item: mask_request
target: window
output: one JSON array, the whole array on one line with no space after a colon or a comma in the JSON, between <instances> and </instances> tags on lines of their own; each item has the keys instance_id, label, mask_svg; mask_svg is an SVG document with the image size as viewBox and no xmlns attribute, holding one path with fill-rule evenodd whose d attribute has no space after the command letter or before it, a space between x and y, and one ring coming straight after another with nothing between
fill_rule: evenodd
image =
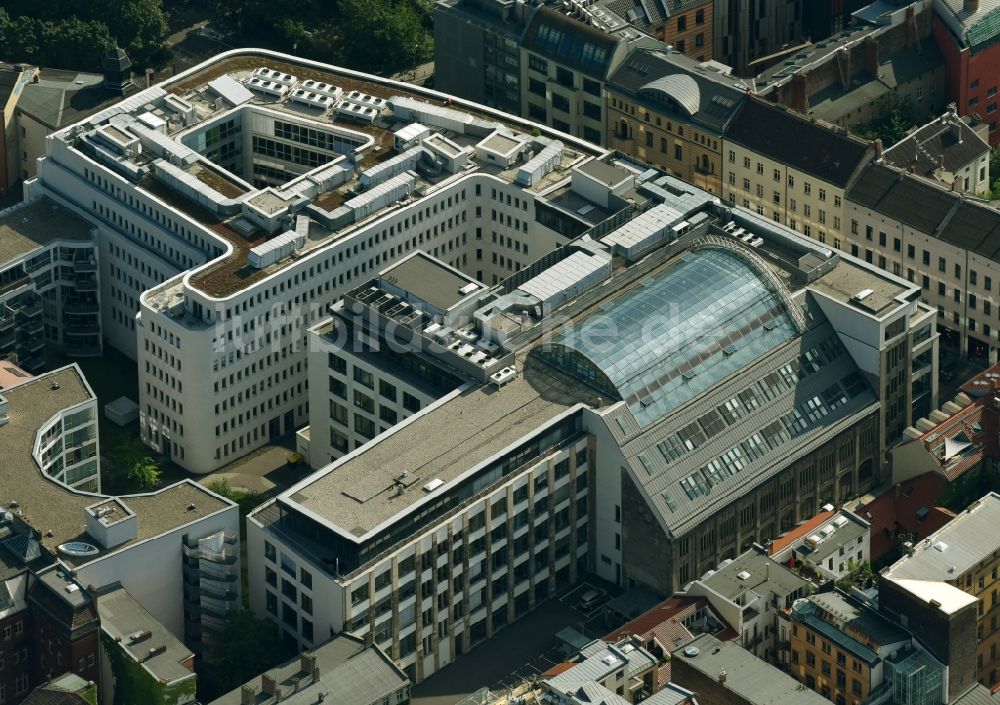
<instances>
[{"instance_id":1,"label":"window","mask_svg":"<svg viewBox=\"0 0 1000 705\"><path fill-rule=\"evenodd\" d=\"M569 112L569 101L566 97L554 92L553 91L551 98L552 107L563 112Z\"/></svg>"},{"instance_id":2,"label":"window","mask_svg":"<svg viewBox=\"0 0 1000 705\"><path fill-rule=\"evenodd\" d=\"M420 401L415 397L404 391L403 396L403 405L406 410L412 413L417 413L420 409Z\"/></svg>"},{"instance_id":3,"label":"window","mask_svg":"<svg viewBox=\"0 0 1000 705\"><path fill-rule=\"evenodd\" d=\"M548 68L547 61L535 55L529 55L529 68L535 71L546 74L548 73Z\"/></svg>"},{"instance_id":4,"label":"window","mask_svg":"<svg viewBox=\"0 0 1000 705\"><path fill-rule=\"evenodd\" d=\"M382 397L390 400L394 402L396 401L397 397L396 387L387 381L380 379L379 382L379 393Z\"/></svg>"},{"instance_id":5,"label":"window","mask_svg":"<svg viewBox=\"0 0 1000 705\"><path fill-rule=\"evenodd\" d=\"M300 582L302 586L308 589L312 589L312 576L310 572L304 569L300 568Z\"/></svg>"},{"instance_id":6,"label":"window","mask_svg":"<svg viewBox=\"0 0 1000 705\"><path fill-rule=\"evenodd\" d=\"M347 360L333 353L328 353L328 365L331 370L340 374L346 375L347 369Z\"/></svg>"},{"instance_id":7,"label":"window","mask_svg":"<svg viewBox=\"0 0 1000 705\"><path fill-rule=\"evenodd\" d=\"M677 31L682 32L686 30L687 23L687 19L686 15L680 15L677 19Z\"/></svg>"}]
</instances>

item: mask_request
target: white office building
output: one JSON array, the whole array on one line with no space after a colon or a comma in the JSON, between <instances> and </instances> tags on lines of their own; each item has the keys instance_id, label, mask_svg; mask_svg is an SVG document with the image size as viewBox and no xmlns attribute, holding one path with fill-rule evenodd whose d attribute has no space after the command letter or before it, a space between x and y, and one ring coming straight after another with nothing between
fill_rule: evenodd
<instances>
[{"instance_id":1,"label":"white office building","mask_svg":"<svg viewBox=\"0 0 1000 705\"><path fill-rule=\"evenodd\" d=\"M567 220L563 212L589 208L585 201L548 205L545 193L577 163L594 155L586 145L537 133L513 117L472 106L443 107L440 94L270 52L231 51L51 135L36 178L26 184L28 200L47 197L93 223L104 339L139 360L141 430L146 444L193 472L205 473L306 424L308 402L305 351L308 334L339 294L420 248L477 280L492 285L553 250L609 213L593 206L589 217Z\"/></svg>"}]
</instances>

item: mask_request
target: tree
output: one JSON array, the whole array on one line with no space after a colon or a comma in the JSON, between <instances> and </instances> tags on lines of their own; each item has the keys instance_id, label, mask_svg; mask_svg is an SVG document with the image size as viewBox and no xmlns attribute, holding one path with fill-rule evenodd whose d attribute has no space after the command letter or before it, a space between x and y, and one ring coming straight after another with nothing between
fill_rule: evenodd
<instances>
[{"instance_id":1,"label":"tree","mask_svg":"<svg viewBox=\"0 0 1000 705\"><path fill-rule=\"evenodd\" d=\"M257 617L247 609L229 613L222 629L206 646L204 662L199 670L198 687L200 700L206 702L237 687L294 655L288 651L278 634L277 626L272 622Z\"/></svg>"},{"instance_id":2,"label":"tree","mask_svg":"<svg viewBox=\"0 0 1000 705\"><path fill-rule=\"evenodd\" d=\"M168 26L163 12L161 0L95 0L87 5L89 9L85 16L105 22L111 35L127 52L131 60L136 64L141 66L146 64L155 52L161 48L168 31Z\"/></svg>"},{"instance_id":3,"label":"tree","mask_svg":"<svg viewBox=\"0 0 1000 705\"><path fill-rule=\"evenodd\" d=\"M127 474L127 478L131 491L136 492L154 489L159 484L161 476L161 470L155 460L150 455L142 455L134 461L129 468Z\"/></svg>"},{"instance_id":4,"label":"tree","mask_svg":"<svg viewBox=\"0 0 1000 705\"><path fill-rule=\"evenodd\" d=\"M411 0L340 0L340 19L341 59L345 65L358 69L375 72L392 71L413 67L429 58L433 51L433 40L429 31L429 16L426 7ZM379 51L372 51L373 46L379 47Z\"/></svg>"},{"instance_id":5,"label":"tree","mask_svg":"<svg viewBox=\"0 0 1000 705\"><path fill-rule=\"evenodd\" d=\"M879 117L873 120L866 125L854 128L855 133L867 140L881 139L884 147L888 148L903 138L908 131L922 122L920 112L910 98L902 99L893 94L884 105Z\"/></svg>"},{"instance_id":6,"label":"tree","mask_svg":"<svg viewBox=\"0 0 1000 705\"><path fill-rule=\"evenodd\" d=\"M111 485L106 489L119 493L134 493L147 491L156 487L160 482L161 470L158 464L149 454L147 450L137 438L126 437L113 446L107 457L105 468L107 475L105 479Z\"/></svg>"}]
</instances>

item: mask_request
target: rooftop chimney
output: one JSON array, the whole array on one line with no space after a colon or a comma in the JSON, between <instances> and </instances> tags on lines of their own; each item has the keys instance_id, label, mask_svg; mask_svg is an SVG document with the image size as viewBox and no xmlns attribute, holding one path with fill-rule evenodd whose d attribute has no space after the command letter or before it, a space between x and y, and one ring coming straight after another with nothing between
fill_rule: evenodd
<instances>
[{"instance_id":1,"label":"rooftop chimney","mask_svg":"<svg viewBox=\"0 0 1000 705\"><path fill-rule=\"evenodd\" d=\"M718 681L721 685L725 683L727 678L727 674L725 670L721 670L718 675Z\"/></svg>"},{"instance_id":2,"label":"rooftop chimney","mask_svg":"<svg viewBox=\"0 0 1000 705\"><path fill-rule=\"evenodd\" d=\"M257 687L253 685L242 685L240 693L241 697L240 701L241 705L254 705L256 698Z\"/></svg>"},{"instance_id":3,"label":"rooftop chimney","mask_svg":"<svg viewBox=\"0 0 1000 705\"><path fill-rule=\"evenodd\" d=\"M979 0L964 0L963 5L963 10L967 13L971 15L976 13L979 9Z\"/></svg>"},{"instance_id":4,"label":"rooftop chimney","mask_svg":"<svg viewBox=\"0 0 1000 705\"><path fill-rule=\"evenodd\" d=\"M877 39L870 37L864 41L864 54L865 68L874 78L878 78L880 65L880 47Z\"/></svg>"},{"instance_id":5,"label":"rooftop chimney","mask_svg":"<svg viewBox=\"0 0 1000 705\"><path fill-rule=\"evenodd\" d=\"M307 652L303 652L300 657L300 671L315 677L314 680L318 680L318 668L316 664L316 658L314 654Z\"/></svg>"},{"instance_id":6,"label":"rooftop chimney","mask_svg":"<svg viewBox=\"0 0 1000 705\"><path fill-rule=\"evenodd\" d=\"M279 696L276 678L266 673L262 675L262 693L271 697L275 697Z\"/></svg>"}]
</instances>

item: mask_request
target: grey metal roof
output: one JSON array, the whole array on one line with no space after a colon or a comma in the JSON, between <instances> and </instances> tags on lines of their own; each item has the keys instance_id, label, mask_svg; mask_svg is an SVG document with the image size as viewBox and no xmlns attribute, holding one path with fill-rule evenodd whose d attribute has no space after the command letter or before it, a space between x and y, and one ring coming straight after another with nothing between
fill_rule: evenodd
<instances>
[{"instance_id":1,"label":"grey metal roof","mask_svg":"<svg viewBox=\"0 0 1000 705\"><path fill-rule=\"evenodd\" d=\"M627 94L639 102L669 113L676 108L664 97L670 97L682 112L683 117L706 129L719 133L727 126L745 97L747 86L743 80L708 68L705 64L682 54L661 52L638 48L631 51L609 78L608 88L612 91Z\"/></svg>"},{"instance_id":2,"label":"grey metal roof","mask_svg":"<svg viewBox=\"0 0 1000 705\"><path fill-rule=\"evenodd\" d=\"M679 684L697 691L697 683L688 683L677 673L688 666L698 671L706 678L717 682L720 673L725 672L725 683L719 686L734 694L736 701L757 705L831 705L829 701L783 672L758 658L735 642L722 642L708 634L700 636L684 647L672 652L673 678ZM694 657L684 655L684 651L694 646L698 652Z\"/></svg>"},{"instance_id":3,"label":"grey metal roof","mask_svg":"<svg viewBox=\"0 0 1000 705\"><path fill-rule=\"evenodd\" d=\"M737 115L730 125L727 134L727 139L748 149L834 185L844 187L857 169L866 159L868 145L859 139L812 122L807 118L781 106L777 106L759 98L749 98L744 100Z\"/></svg>"},{"instance_id":4,"label":"grey metal roof","mask_svg":"<svg viewBox=\"0 0 1000 705\"><path fill-rule=\"evenodd\" d=\"M281 701L284 705L314 705L319 695L324 693L324 701L338 705L375 705L398 691L409 688L409 681L405 674L389 660L381 650L374 646L366 647L361 640L345 635L340 635L313 650L320 679L314 682L311 675L302 671L300 658L296 658L266 672L274 678L283 694ZM237 688L213 701L208 705L239 705L241 701L241 689ZM260 692L261 678L257 677L246 684L257 688L254 704L274 702L272 698ZM299 679L298 691L294 691L293 678Z\"/></svg>"},{"instance_id":5,"label":"grey metal roof","mask_svg":"<svg viewBox=\"0 0 1000 705\"><path fill-rule=\"evenodd\" d=\"M904 170L911 170L929 177L940 167L952 172L959 171L989 153L990 147L966 122L954 114L948 113L916 129L883 153L883 161Z\"/></svg>"},{"instance_id":6,"label":"grey metal roof","mask_svg":"<svg viewBox=\"0 0 1000 705\"><path fill-rule=\"evenodd\" d=\"M642 648L638 640L630 637L615 644L606 644L595 650L582 661L571 668L548 679L549 687L564 693L574 693L580 686L603 680L620 669L624 669L627 677L654 667L657 663L656 658Z\"/></svg>"},{"instance_id":7,"label":"grey metal roof","mask_svg":"<svg viewBox=\"0 0 1000 705\"><path fill-rule=\"evenodd\" d=\"M237 106L250 101L254 97L253 93L236 80L227 75L222 75L208 82L208 87L233 105Z\"/></svg>"},{"instance_id":8,"label":"grey metal roof","mask_svg":"<svg viewBox=\"0 0 1000 705\"><path fill-rule=\"evenodd\" d=\"M1000 495L992 491L949 522L937 532L915 546L912 554L905 556L883 573L886 578L928 581L954 581L1000 548L1000 538L996 533L996 527L1000 526Z\"/></svg>"},{"instance_id":9,"label":"grey metal roof","mask_svg":"<svg viewBox=\"0 0 1000 705\"><path fill-rule=\"evenodd\" d=\"M102 631L138 664L155 678L168 684L195 678L193 667L193 653L175 637L122 587L99 596L98 609ZM165 650L153 656L149 655L151 649L163 646ZM135 639L140 633L144 636Z\"/></svg>"},{"instance_id":10,"label":"grey metal roof","mask_svg":"<svg viewBox=\"0 0 1000 705\"><path fill-rule=\"evenodd\" d=\"M992 692L991 689L978 683L956 699L952 701L951 705L996 705L1000 704L1000 691Z\"/></svg>"}]
</instances>

